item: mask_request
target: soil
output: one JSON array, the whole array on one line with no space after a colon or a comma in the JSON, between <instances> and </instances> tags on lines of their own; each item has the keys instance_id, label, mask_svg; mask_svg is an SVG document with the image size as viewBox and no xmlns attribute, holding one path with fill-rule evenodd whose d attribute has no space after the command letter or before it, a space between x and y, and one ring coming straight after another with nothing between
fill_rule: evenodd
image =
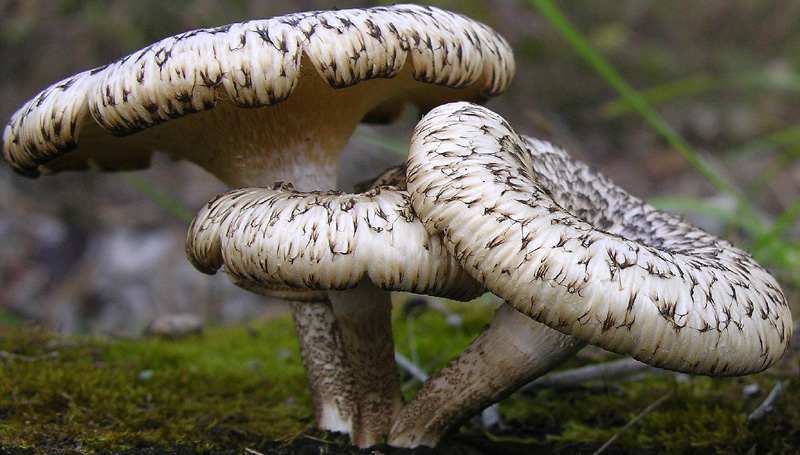
<instances>
[{"instance_id":1,"label":"soil","mask_svg":"<svg viewBox=\"0 0 800 455\"><path fill-rule=\"evenodd\" d=\"M537 435L535 429L526 428L518 423L517 428L494 432L490 435L477 427L452 435L435 448L423 447L412 449L404 449L381 445L360 449L351 445L344 435L326 433L319 430L310 430L289 441L266 441L258 444L206 450L184 445L162 446L145 441L138 441L131 444L129 449L120 451L98 451L97 454L110 455L196 455L203 454L226 455L260 455L377 455L527 455L533 453L540 455L587 455L596 453L601 445L584 443L573 443L554 446L543 442L547 434L541 430ZM0 455L32 455L45 452L54 455L80 453L80 441L62 441L51 447L37 449L5 447L0 444ZM603 455L656 455L657 451L644 448L623 448L610 445L602 450Z\"/></svg>"},{"instance_id":2,"label":"soil","mask_svg":"<svg viewBox=\"0 0 800 455\"><path fill-rule=\"evenodd\" d=\"M541 455L587 455L595 453L601 446L583 443L567 444L555 448L530 440L530 432L504 432L501 440L492 440L486 434L476 431L471 433L464 433L451 437L436 448L423 447L412 449L403 449L382 445L375 446L365 449L359 449L350 445L345 438L327 435L321 435L324 439L313 434L302 435L291 442L270 441L253 447L212 450L199 450L195 448L181 445L165 447L142 441L134 442L129 449L121 451L98 451L97 454L132 455L196 455L203 454L226 455L239 455L243 453L250 455L393 455L527 455L534 453ZM70 449L63 446L33 449L29 448L9 448L0 446L0 455L33 455L44 450L53 455L78 453L75 442L71 440ZM601 451L605 455L648 455L658 453L648 449L629 449L616 447L612 445Z\"/></svg>"}]
</instances>

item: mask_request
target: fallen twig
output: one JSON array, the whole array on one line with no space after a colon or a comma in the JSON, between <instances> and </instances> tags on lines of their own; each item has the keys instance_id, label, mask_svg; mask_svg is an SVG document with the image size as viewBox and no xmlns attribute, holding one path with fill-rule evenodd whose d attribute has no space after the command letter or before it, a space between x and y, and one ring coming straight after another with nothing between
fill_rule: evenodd
<instances>
[{"instance_id":1,"label":"fallen twig","mask_svg":"<svg viewBox=\"0 0 800 455\"><path fill-rule=\"evenodd\" d=\"M427 373L410 359L404 356L398 352L395 352L395 358L396 362L401 368L407 372L413 377L419 381L422 382L426 381L429 377Z\"/></svg>"},{"instance_id":2,"label":"fallen twig","mask_svg":"<svg viewBox=\"0 0 800 455\"><path fill-rule=\"evenodd\" d=\"M16 360L30 363L43 360L60 357L60 355L58 352L54 351L34 356L27 356L16 354L11 353L0 349L0 358L8 360Z\"/></svg>"},{"instance_id":3,"label":"fallen twig","mask_svg":"<svg viewBox=\"0 0 800 455\"><path fill-rule=\"evenodd\" d=\"M674 393L670 391L649 405L645 409L635 416L597 450L592 455L598 455L611 445L622 433L626 431L634 425L646 415L651 412L662 403L670 397Z\"/></svg>"},{"instance_id":4,"label":"fallen twig","mask_svg":"<svg viewBox=\"0 0 800 455\"><path fill-rule=\"evenodd\" d=\"M480 423L482 428L488 428L498 426L502 424L499 411L499 403L495 403L482 411L480 415Z\"/></svg>"},{"instance_id":5,"label":"fallen twig","mask_svg":"<svg viewBox=\"0 0 800 455\"><path fill-rule=\"evenodd\" d=\"M321 438L315 437L304 433L303 438L307 439L326 444L332 444L336 443L333 441L329 441Z\"/></svg>"},{"instance_id":6,"label":"fallen twig","mask_svg":"<svg viewBox=\"0 0 800 455\"><path fill-rule=\"evenodd\" d=\"M523 392L544 388L566 388L579 386L588 382L606 379L618 379L626 377L642 371L651 370L662 371L631 358L625 358L619 360L601 363L573 369L548 374L537 379L522 388Z\"/></svg>"},{"instance_id":7,"label":"fallen twig","mask_svg":"<svg viewBox=\"0 0 800 455\"><path fill-rule=\"evenodd\" d=\"M772 406L780 393L786 385L786 381L776 381L775 385L763 402L750 413L747 418L748 421L756 420L761 418L772 410Z\"/></svg>"}]
</instances>

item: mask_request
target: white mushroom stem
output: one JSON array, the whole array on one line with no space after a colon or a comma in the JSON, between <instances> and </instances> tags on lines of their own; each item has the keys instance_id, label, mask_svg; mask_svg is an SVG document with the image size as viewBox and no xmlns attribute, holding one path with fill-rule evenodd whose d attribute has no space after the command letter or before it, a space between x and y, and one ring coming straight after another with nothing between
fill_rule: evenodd
<instances>
[{"instance_id":1,"label":"white mushroom stem","mask_svg":"<svg viewBox=\"0 0 800 455\"><path fill-rule=\"evenodd\" d=\"M271 188L246 188L230 191L217 197L198 213L190 228L187 238L187 255L198 270L210 273L223 266L234 276L239 284L250 283L251 288L283 287L329 291L337 322L342 331L342 342L350 364L356 393L357 417L353 419L352 438L357 445L372 445L385 437L401 403L390 328L390 304L386 290L399 290L462 299L471 299L481 294L485 289L468 276L443 247L439 238L430 236L411 211L407 194L391 187L378 188L362 194L298 192L287 186Z\"/></svg>"},{"instance_id":2,"label":"white mushroom stem","mask_svg":"<svg viewBox=\"0 0 800 455\"><path fill-rule=\"evenodd\" d=\"M390 445L399 447L436 446L443 436L486 407L505 398L523 385L556 367L583 347L585 343L534 321L505 304L499 307L491 323L465 350L425 383L412 402L405 407L393 426L388 441Z\"/></svg>"},{"instance_id":3,"label":"white mushroom stem","mask_svg":"<svg viewBox=\"0 0 800 455\"><path fill-rule=\"evenodd\" d=\"M368 447L384 441L392 423L402 407L403 402L396 365L394 361L394 346L391 329L391 313L392 307L390 293L377 287L368 279L362 279L354 288L341 291L329 291L328 296L341 331L344 350L348 356L355 393L355 400L358 410L352 430L352 442L359 447Z\"/></svg>"},{"instance_id":4,"label":"white mushroom stem","mask_svg":"<svg viewBox=\"0 0 800 455\"><path fill-rule=\"evenodd\" d=\"M345 315L336 315L326 291L303 291L279 285L265 285L231 275L231 280L238 286L255 293L285 300L289 302L299 346L301 359L306 375L306 380L318 429L351 435L353 439L365 439L353 430L360 418L359 403L366 396L374 396L387 390L386 385L375 383L356 383L350 359L366 368L386 370L385 365L387 360L371 353L362 358L356 357L363 352L348 352L339 321L350 327ZM378 304L389 297L389 292L377 290ZM399 404L390 404L382 414L375 405L369 409L384 415ZM195 264L198 269L206 273L214 273L218 268L203 269L201 265ZM359 300L364 308L370 308L370 301ZM374 420L386 419L378 415L367 415ZM332 186L333 182L327 180L320 182L325 186ZM400 394L399 387L396 393L387 393L389 398ZM306 166L307 172L314 172L313 166ZM317 168L318 176L328 175ZM194 247L201 247L203 242L195 242ZM384 323L381 327L392 327Z\"/></svg>"},{"instance_id":5,"label":"white mushroom stem","mask_svg":"<svg viewBox=\"0 0 800 455\"><path fill-rule=\"evenodd\" d=\"M432 235L442 235L447 248L472 276L521 312L557 330L612 351L625 354L655 366L684 372L713 375L733 375L759 372L776 362L787 351L791 335L791 314L776 280L747 254L727 242L683 222L680 218L654 209L575 161L573 185L592 189L604 214L593 224L561 207L538 181L536 167L528 148L554 150L551 144L534 140L523 141L500 116L471 103L454 103L431 110L417 126L411 144L408 165L408 188L414 209Z\"/></svg>"},{"instance_id":6,"label":"white mushroom stem","mask_svg":"<svg viewBox=\"0 0 800 455\"><path fill-rule=\"evenodd\" d=\"M358 418L357 395L349 359L346 354L345 345L335 317L329 302L321 301L312 302L302 301L290 302L301 355L301 359L305 369L307 383L318 428L350 435L354 425L354 420Z\"/></svg>"},{"instance_id":7,"label":"white mushroom stem","mask_svg":"<svg viewBox=\"0 0 800 455\"><path fill-rule=\"evenodd\" d=\"M378 383L357 383L351 364L351 358L365 368L392 372L395 368L385 368L387 360L375 354L378 348L366 354L356 351L349 355L349 337L343 336L341 324L352 325L348 319L351 315L335 313L327 291L304 291L280 285L270 284L266 285L229 274L229 278L238 286L251 292L285 300L289 303L300 350L300 355L305 371L307 384L318 428L328 431L359 436L358 429L354 432L359 420L359 408L364 396L382 396L393 397L400 394L399 387L396 393L391 392L386 385ZM374 296L379 306L389 296L389 292L376 289L372 296L356 293L348 300L357 302L354 307L362 306L369 313L371 309L369 298ZM217 268L201 269L207 265L196 264L204 273L214 273ZM339 301L345 297L341 296L350 290L337 292ZM194 245L199 247L204 238L200 237ZM372 320L374 324L384 327L380 320ZM387 405L386 409L392 410L397 404ZM377 405L371 409L377 412ZM377 420L383 418L372 415ZM357 355L366 355L362 359Z\"/></svg>"}]
</instances>

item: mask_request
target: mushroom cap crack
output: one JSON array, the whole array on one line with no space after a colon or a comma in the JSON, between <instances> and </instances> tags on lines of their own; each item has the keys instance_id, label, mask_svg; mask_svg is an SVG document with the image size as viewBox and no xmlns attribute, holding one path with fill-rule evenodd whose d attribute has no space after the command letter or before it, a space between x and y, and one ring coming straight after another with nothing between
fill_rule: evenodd
<instances>
[{"instance_id":1,"label":"mushroom cap crack","mask_svg":"<svg viewBox=\"0 0 800 455\"><path fill-rule=\"evenodd\" d=\"M440 238L430 236L411 210L407 193L392 187L380 187L358 195L336 192L298 192L286 185L276 185L273 189L253 188L234 190L217 197L198 213L190 228L187 238L187 255L198 270L211 274L223 266L241 282L255 283L266 287L285 286L298 289L337 290L352 288L363 278L369 278L375 285L388 290L415 292L469 301L486 290L468 275L443 247Z\"/></svg>"},{"instance_id":2,"label":"mushroom cap crack","mask_svg":"<svg viewBox=\"0 0 800 455\"><path fill-rule=\"evenodd\" d=\"M788 348L791 335L791 314L776 280L747 253L673 215L652 208L545 141L520 138L500 116L472 103L454 103L431 110L418 125L412 139L408 163L408 187L414 209L432 235L443 235L448 250L478 281L523 313L559 331L618 353L629 354L644 362L672 370L709 375L732 375L759 372L776 362ZM545 182L531 154L560 154L565 173L554 169L541 173L571 180L571 184ZM556 202L570 186L581 196L575 198L569 211Z\"/></svg>"}]
</instances>

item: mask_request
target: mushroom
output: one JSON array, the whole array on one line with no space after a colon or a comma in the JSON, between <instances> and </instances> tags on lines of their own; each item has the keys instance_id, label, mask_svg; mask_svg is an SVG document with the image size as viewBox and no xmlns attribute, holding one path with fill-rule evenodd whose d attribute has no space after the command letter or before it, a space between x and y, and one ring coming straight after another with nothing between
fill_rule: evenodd
<instances>
[{"instance_id":1,"label":"mushroom","mask_svg":"<svg viewBox=\"0 0 800 455\"><path fill-rule=\"evenodd\" d=\"M370 446L386 437L391 423L400 409L386 406L387 392L399 389L396 367L377 369L369 357L394 358L392 341L375 343L392 334L361 316L365 305L376 305L387 291L403 291L427 294L468 301L486 290L468 275L445 250L439 237L431 237L411 210L407 193L395 187L383 186L358 194L331 192L299 192L287 185L277 185L272 188L244 188L230 191L213 199L196 216L187 234L187 255L197 270L214 274L222 265L237 283L245 283L249 289L285 288L327 292L336 314L352 314L342 332L343 342L348 353L359 352L364 354L350 357L355 391L370 390L382 393L364 394L357 402L360 408L369 410L358 414L352 428L353 442L360 446ZM386 318L390 317L391 302L387 299L380 307ZM382 390L370 384L385 384L389 390ZM354 299L352 295L364 293L367 298Z\"/></svg>"},{"instance_id":2,"label":"mushroom","mask_svg":"<svg viewBox=\"0 0 800 455\"><path fill-rule=\"evenodd\" d=\"M509 45L489 27L459 15L431 7L398 5L389 7L301 13L188 32L164 39L106 66L80 73L46 88L13 115L3 134L3 157L16 172L30 176L66 169L94 168L112 170L146 167L154 150L194 162L234 188L286 180L289 175L297 188L333 188L339 154L359 122L389 120L409 101L425 110L449 100L480 99L498 94L507 88L515 68Z\"/></svg>"},{"instance_id":3,"label":"mushroom","mask_svg":"<svg viewBox=\"0 0 800 455\"><path fill-rule=\"evenodd\" d=\"M432 397L406 406L390 432L389 444L405 446L435 445L442 434L452 428L441 394L460 395L473 391L472 383L488 383L501 399L520 384L508 377L484 379L476 372L511 372L521 378L543 373L588 342L617 353L626 354L651 365L682 372L715 376L743 375L762 371L777 361L788 349L792 331L790 310L776 280L747 253L683 221L680 217L653 208L549 143L531 138L520 138L499 115L472 103L453 103L433 109L419 122L411 141L406 182L414 210L432 236L441 236L447 249L471 275L515 309L499 312L489 329L476 340L482 348L469 348L438 374L452 377L462 371L461 389L454 391L451 383L433 377L419 393ZM505 361L509 351L535 371L514 373ZM528 341L536 346L521 355L502 338L519 334L514 348ZM531 325L518 315L522 314L564 334L559 337L548 334L552 330Z\"/></svg>"},{"instance_id":4,"label":"mushroom","mask_svg":"<svg viewBox=\"0 0 800 455\"><path fill-rule=\"evenodd\" d=\"M187 32L160 41L113 63L72 76L45 89L15 113L3 133L3 157L16 172L28 176L89 167L105 170L146 168L155 149L199 165L230 186L271 185L277 181L290 181L299 189L329 189L335 186L338 159L355 126L362 120L379 121L392 119L408 101L424 110L455 99L481 100L504 91L513 75L514 61L507 43L490 28L459 15L431 7L398 5L375 8L303 13ZM292 305L306 369L328 364L324 371L307 371L319 427L349 433L357 406L351 398L349 361L342 348L335 317L326 303ZM384 305L361 305L361 311L376 311L375 316L361 315L389 331ZM292 293L290 300L318 299L322 294ZM390 408L399 406L399 391L393 391Z\"/></svg>"},{"instance_id":5,"label":"mushroom","mask_svg":"<svg viewBox=\"0 0 800 455\"><path fill-rule=\"evenodd\" d=\"M594 225L563 209L540 183L528 149L557 150L550 144L532 139L523 141L499 115L472 103L452 103L430 111L417 126L410 148L407 183L415 211L431 233L444 235L448 249L474 277L521 312L564 333L656 366L688 373L715 375L751 374L766 369L783 355L791 338L790 311L776 280L747 253L683 221L677 216L654 209L585 167L574 173L572 186L597 195L599 217Z\"/></svg>"}]
</instances>

